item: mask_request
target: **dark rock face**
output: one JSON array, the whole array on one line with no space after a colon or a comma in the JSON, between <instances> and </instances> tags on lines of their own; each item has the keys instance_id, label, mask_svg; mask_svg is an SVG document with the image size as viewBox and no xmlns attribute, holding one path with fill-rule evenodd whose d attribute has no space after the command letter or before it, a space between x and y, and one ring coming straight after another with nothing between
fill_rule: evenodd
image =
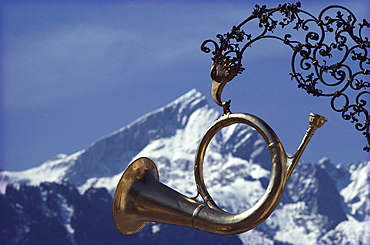
<instances>
[{"instance_id":1,"label":"dark rock face","mask_svg":"<svg viewBox=\"0 0 370 245\"><path fill-rule=\"evenodd\" d=\"M312 163L311 164L305 163L307 164L298 164L293 174L287 184L286 190L292 202L305 202L307 209L307 213L311 215L321 215L326 218L321 223L323 229L327 231L334 228L338 224L346 219L346 213L342 207L343 201L336 187L335 183L328 173L317 165Z\"/></svg>"},{"instance_id":2,"label":"dark rock face","mask_svg":"<svg viewBox=\"0 0 370 245\"><path fill-rule=\"evenodd\" d=\"M111 212L112 198L105 189L90 188L82 195L72 186L68 184L42 183L39 187L22 185L18 188L7 186L6 195L0 195L0 244L106 244L208 244L242 244L237 236L227 236L215 235L189 228L150 223L139 233L129 236L120 234L114 225ZM154 225L161 229L153 229Z\"/></svg>"}]
</instances>

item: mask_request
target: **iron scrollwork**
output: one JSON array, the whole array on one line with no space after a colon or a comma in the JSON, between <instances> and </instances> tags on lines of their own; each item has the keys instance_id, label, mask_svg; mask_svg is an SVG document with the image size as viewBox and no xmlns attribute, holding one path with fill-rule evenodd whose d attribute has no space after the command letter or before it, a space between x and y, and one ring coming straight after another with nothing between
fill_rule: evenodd
<instances>
[{"instance_id":1,"label":"iron scrollwork","mask_svg":"<svg viewBox=\"0 0 370 245\"><path fill-rule=\"evenodd\" d=\"M327 7L321 11L317 17L301 9L301 2L293 4L281 4L274 8L256 5L251 15L237 26L233 26L230 32L217 35L218 41L208 39L202 43L201 50L208 54L212 51L214 64L221 66L225 73L230 76L228 81L245 70L241 62L245 51L249 47L256 41L268 38L279 40L292 49L291 67L292 71L289 76L298 83L298 88L304 89L307 93L318 97L322 96L331 98L330 104L333 110L341 113L343 119L355 124L355 128L363 133L367 140L367 144L363 149L368 152L370 151L370 118L369 111L364 107L368 104L365 97L370 95L369 89L370 83L364 79L370 74L370 61L368 53L370 46L369 39L363 35L364 29L370 27L369 22L364 19L356 25L357 20L354 14L348 9L342 6L334 5ZM293 40L293 35L288 33L281 37L273 33L279 27L283 28L291 25L293 30L301 30L305 33L300 37L304 41ZM258 35L253 35L246 32L242 27L252 20L256 20L261 31ZM278 17L272 16L276 13L281 13ZM360 118L365 119L360 122ZM354 100L349 99L354 97Z\"/></svg>"}]
</instances>

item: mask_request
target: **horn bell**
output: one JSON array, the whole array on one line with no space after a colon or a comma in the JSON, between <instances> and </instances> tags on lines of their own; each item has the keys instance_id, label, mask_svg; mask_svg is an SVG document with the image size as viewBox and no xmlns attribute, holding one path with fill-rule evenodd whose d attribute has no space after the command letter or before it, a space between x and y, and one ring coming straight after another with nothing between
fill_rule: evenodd
<instances>
[{"instance_id":1,"label":"horn bell","mask_svg":"<svg viewBox=\"0 0 370 245\"><path fill-rule=\"evenodd\" d=\"M136 160L130 164L123 174L118 184L114 195L113 206L113 218L117 229L123 234L130 235L139 232L145 226L148 221L164 223L189 227L193 227L192 215L205 206L183 195L163 184L159 182L158 171L156 166L153 161L148 158L143 157Z\"/></svg>"},{"instance_id":2,"label":"horn bell","mask_svg":"<svg viewBox=\"0 0 370 245\"><path fill-rule=\"evenodd\" d=\"M137 185L136 180L141 181L145 180L148 175L158 180L159 178L158 171L155 165L152 161L144 159L138 159L138 160L129 165L123 174L118 184L114 195L113 206L113 217L116 227L121 233L126 234L133 234L141 230L145 226L147 222L143 221L137 219L136 215L132 212L130 212L135 204L135 199L132 193L132 186Z\"/></svg>"}]
</instances>

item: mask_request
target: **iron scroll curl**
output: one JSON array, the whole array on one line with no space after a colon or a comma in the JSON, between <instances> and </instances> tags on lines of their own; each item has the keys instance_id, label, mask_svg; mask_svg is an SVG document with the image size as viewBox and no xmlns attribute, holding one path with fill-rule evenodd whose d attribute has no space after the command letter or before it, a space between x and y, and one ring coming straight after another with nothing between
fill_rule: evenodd
<instances>
[{"instance_id":1,"label":"iron scroll curl","mask_svg":"<svg viewBox=\"0 0 370 245\"><path fill-rule=\"evenodd\" d=\"M216 35L217 41L209 39L204 41L201 45L201 50L206 53L212 53L213 68L210 73L218 93L213 97L216 103L228 110L229 102L220 102L220 98L223 87L236 76L243 73L244 69L242 62L244 52L254 43L263 39L276 39L292 49L290 78L297 82L298 88L304 89L307 93L317 97L330 97L330 107L335 111L341 113L342 118L354 124L355 129L363 133L368 143L362 150L370 152L370 115L367 107L368 103L367 99L370 95L369 87L370 63L369 52L370 45L369 38L363 34L370 27L370 23L364 19L358 23L356 16L348 9L342 6L334 5L324 8L316 17L310 13L301 9L301 2L293 4L281 4L274 8L256 5L251 15L238 25L232 27L230 32ZM302 31L300 38L294 39L291 33L280 36L273 33L278 28L286 28L290 26L293 31ZM260 33L256 35L249 34L243 27L252 20L257 21Z\"/></svg>"}]
</instances>

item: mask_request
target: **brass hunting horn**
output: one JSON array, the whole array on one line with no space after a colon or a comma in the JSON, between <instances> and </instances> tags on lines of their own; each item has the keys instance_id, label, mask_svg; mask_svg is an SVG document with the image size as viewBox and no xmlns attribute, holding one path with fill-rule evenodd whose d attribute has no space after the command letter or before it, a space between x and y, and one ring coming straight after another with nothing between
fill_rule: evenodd
<instances>
[{"instance_id":1,"label":"brass hunting horn","mask_svg":"<svg viewBox=\"0 0 370 245\"><path fill-rule=\"evenodd\" d=\"M158 169L150 158L140 158L131 163L124 172L118 184L114 195L113 208L113 216L115 225L120 232L128 235L133 234L141 230L147 222L157 222L190 227L218 234L238 234L252 229L267 219L277 206L283 193L286 184L300 158L316 129L320 128L327 120L325 117L311 113L309 119L309 127L289 166L287 166L287 155L281 142L269 125L256 116L244 113L232 113L229 108L231 101L221 102L221 95L226 83L230 81L244 70L241 64L243 52L255 41L265 38L274 38L291 47L294 53L292 60L292 78L297 79L299 87L316 96L330 96L315 87L320 82L325 83L320 72L331 70L334 77L338 78L338 66L327 66L326 62L319 62L318 55L330 57L329 46L323 43L323 39L311 31L306 35L306 44L290 40L288 34L283 38L270 35L278 24L283 27L291 23L295 23L294 29L310 30L307 23L312 22L317 24L323 38L327 32L333 32L332 26L343 29L351 34L355 42L359 43L357 48L368 50L369 42L363 40L361 35L355 36L350 29L354 24L349 25L350 18L346 21L338 11L336 19L331 19L323 14L332 8L339 8L353 14L341 6L332 6L323 10L317 18L299 9L301 3L280 5L276 8L269 9L257 5L251 16L238 25L233 27L231 32L221 35L217 35L219 43L212 40L205 40L200 48L208 54L211 50L205 45L211 43L215 48L211 71L212 85L212 97L217 104L223 107L224 114L209 127L198 145L194 165L194 172L198 193L203 199L205 204L200 203L191 198L185 196L159 182ZM203 163L206 150L210 142L217 132L223 128L237 123L247 124L252 127L262 136L266 143L270 153L272 164L271 177L265 193L257 203L249 209L239 214L231 214L218 207L208 192L204 182L203 171ZM358 110L366 116L367 120L361 129L369 133L369 114L364 107L367 102L358 98L368 92L360 92L356 99L362 102L356 104L356 108L347 101L343 107L346 113L349 109ZM245 23L255 18L260 21L261 34L253 38L241 28ZM318 73L317 78L313 79L313 75L306 79L301 73L296 72L296 66L294 62L298 57L302 58L300 63L305 70L312 68ZM282 22L275 21L271 16L276 12L280 12L284 18ZM332 102L337 98L345 95L343 90L339 90L333 95ZM369 83L357 83L357 89L370 87ZM358 73L351 73L346 82L354 81ZM304 20L299 16L300 12L309 15L309 19ZM341 42L342 48L345 43L338 37L336 41ZM331 49L339 48L338 46L330 45ZM245 41L243 48L238 44ZM366 24L365 19L360 29ZM336 35L343 35L337 30ZM316 41L315 46L310 41ZM365 70L363 74L370 74ZM365 61L370 62L367 57Z\"/></svg>"}]
</instances>

